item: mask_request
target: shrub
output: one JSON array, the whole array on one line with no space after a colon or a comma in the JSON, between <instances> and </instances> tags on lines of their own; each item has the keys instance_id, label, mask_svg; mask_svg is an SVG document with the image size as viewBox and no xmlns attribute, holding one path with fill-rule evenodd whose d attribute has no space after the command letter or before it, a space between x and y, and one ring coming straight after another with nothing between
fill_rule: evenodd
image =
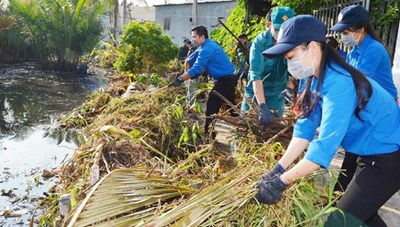
<instances>
[{"instance_id":1,"label":"shrub","mask_svg":"<svg viewBox=\"0 0 400 227\"><path fill-rule=\"evenodd\" d=\"M10 63L24 61L29 57L35 56L33 49L32 42L28 35L24 31L23 26L17 23L13 17L5 15L1 15L0 18L0 62L5 63Z\"/></svg>"},{"instance_id":2,"label":"shrub","mask_svg":"<svg viewBox=\"0 0 400 227\"><path fill-rule=\"evenodd\" d=\"M122 35L120 43L117 49L118 57L115 66L119 71L138 73L154 71L155 72L162 70L168 62L176 58L178 51L177 45L173 44L170 39L169 36L163 35L160 26L154 24L149 22L143 23L133 21L125 27ZM156 69L153 67L157 65Z\"/></svg>"}]
</instances>

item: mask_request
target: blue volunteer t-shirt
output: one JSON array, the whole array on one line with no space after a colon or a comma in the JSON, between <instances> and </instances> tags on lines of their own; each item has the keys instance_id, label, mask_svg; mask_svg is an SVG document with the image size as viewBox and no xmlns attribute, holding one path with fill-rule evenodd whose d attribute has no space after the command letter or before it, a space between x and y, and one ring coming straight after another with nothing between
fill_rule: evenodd
<instances>
[{"instance_id":1,"label":"blue volunteer t-shirt","mask_svg":"<svg viewBox=\"0 0 400 227\"><path fill-rule=\"evenodd\" d=\"M327 68L325 78L320 91L320 98L309 117L297 120L292 136L305 139L311 142L305 156L306 159L327 168L340 145L348 152L363 156L391 153L400 150L400 107L393 101L393 97L373 80L369 79L372 86L372 95L368 103L360 113L362 121L357 118L354 112L357 105L357 99L354 83L349 73L334 62L331 68ZM315 132L318 127L320 132L318 138L314 139Z\"/></svg>"},{"instance_id":2,"label":"blue volunteer t-shirt","mask_svg":"<svg viewBox=\"0 0 400 227\"><path fill-rule=\"evenodd\" d=\"M202 46L199 47L191 56L196 53L193 57L195 57L195 61L192 67L188 70L188 74L193 78L197 78L201 73L205 69L210 76L215 80L217 80L222 77L227 76L233 76L235 67L231 62L227 55L221 47L215 42L211 40L206 39ZM193 61L192 59L189 61Z\"/></svg>"},{"instance_id":3,"label":"blue volunteer t-shirt","mask_svg":"<svg viewBox=\"0 0 400 227\"><path fill-rule=\"evenodd\" d=\"M364 39L359 46L355 46L350 52L347 56L346 60L349 64L353 66L362 72L366 76L374 80L381 86L391 94L394 99L398 99L398 93L393 81L393 77L391 67L391 60L389 55L387 51L383 45L378 41L374 39L368 34Z\"/></svg>"}]
</instances>

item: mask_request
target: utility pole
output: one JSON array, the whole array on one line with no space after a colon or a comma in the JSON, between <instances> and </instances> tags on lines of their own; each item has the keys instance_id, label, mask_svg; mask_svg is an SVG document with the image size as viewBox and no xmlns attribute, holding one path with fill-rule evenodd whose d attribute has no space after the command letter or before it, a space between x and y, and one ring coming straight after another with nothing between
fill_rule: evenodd
<instances>
[{"instance_id":1,"label":"utility pole","mask_svg":"<svg viewBox=\"0 0 400 227\"><path fill-rule=\"evenodd\" d=\"M123 21L122 25L125 25L126 24L127 16L127 0L123 0Z\"/></svg>"},{"instance_id":2,"label":"utility pole","mask_svg":"<svg viewBox=\"0 0 400 227\"><path fill-rule=\"evenodd\" d=\"M114 32L114 37L117 38L118 33L117 29L118 31L118 17L119 11L118 9L119 5L118 0L113 0L113 6L114 4L113 8L114 14L113 12L114 20L114 29L113 34Z\"/></svg>"},{"instance_id":3,"label":"utility pole","mask_svg":"<svg viewBox=\"0 0 400 227\"><path fill-rule=\"evenodd\" d=\"M193 0L192 11L192 24L193 26L197 26L197 0Z\"/></svg>"}]
</instances>

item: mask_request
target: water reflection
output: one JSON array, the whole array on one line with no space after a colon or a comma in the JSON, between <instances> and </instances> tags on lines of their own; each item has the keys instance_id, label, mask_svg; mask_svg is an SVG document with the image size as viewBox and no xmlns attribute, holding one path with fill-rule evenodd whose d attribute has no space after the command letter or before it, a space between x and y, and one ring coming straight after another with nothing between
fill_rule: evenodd
<instances>
[{"instance_id":1,"label":"water reflection","mask_svg":"<svg viewBox=\"0 0 400 227\"><path fill-rule=\"evenodd\" d=\"M48 75L36 70L32 70L31 73L25 73L22 70L21 74L2 74L0 70L0 136L8 135L20 129L24 126L33 126L39 124L44 124L48 123L52 115L70 110L79 105L85 97L87 93L105 85L105 80L94 76L82 78L68 78L64 76L56 75Z\"/></svg>"},{"instance_id":2,"label":"water reflection","mask_svg":"<svg viewBox=\"0 0 400 227\"><path fill-rule=\"evenodd\" d=\"M83 102L88 94L99 88L107 85L106 80L100 76L90 76L82 78L70 77L37 70L33 65L25 64L0 68L0 190L7 192L11 190L15 196L0 196L0 212L5 210L28 209L28 213L16 218L5 218L0 215L0 226L13 226L17 224L26 225L32 211L40 201L40 197L54 184L54 180L45 180L40 177L43 168L57 168L62 161L72 153L78 144L77 138L74 133L57 127L57 118L62 114L72 110Z\"/></svg>"}]
</instances>

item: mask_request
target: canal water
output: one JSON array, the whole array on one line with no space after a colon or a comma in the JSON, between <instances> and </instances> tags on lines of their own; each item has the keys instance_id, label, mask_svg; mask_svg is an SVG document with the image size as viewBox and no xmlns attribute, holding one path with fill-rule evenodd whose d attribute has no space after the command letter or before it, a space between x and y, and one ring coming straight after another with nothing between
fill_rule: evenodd
<instances>
[{"instance_id":1,"label":"canal water","mask_svg":"<svg viewBox=\"0 0 400 227\"><path fill-rule=\"evenodd\" d=\"M104 76L92 75L85 77L78 77L58 74L53 72L44 72L36 69L34 65L25 63L20 65L0 66L0 226L27 226L33 211L56 181L56 177L46 179L41 176L44 169L55 169L65 160L69 158L78 145L74 132L59 129L58 125L62 116L82 104L88 95L98 89L107 86L107 82Z\"/></svg>"}]
</instances>

